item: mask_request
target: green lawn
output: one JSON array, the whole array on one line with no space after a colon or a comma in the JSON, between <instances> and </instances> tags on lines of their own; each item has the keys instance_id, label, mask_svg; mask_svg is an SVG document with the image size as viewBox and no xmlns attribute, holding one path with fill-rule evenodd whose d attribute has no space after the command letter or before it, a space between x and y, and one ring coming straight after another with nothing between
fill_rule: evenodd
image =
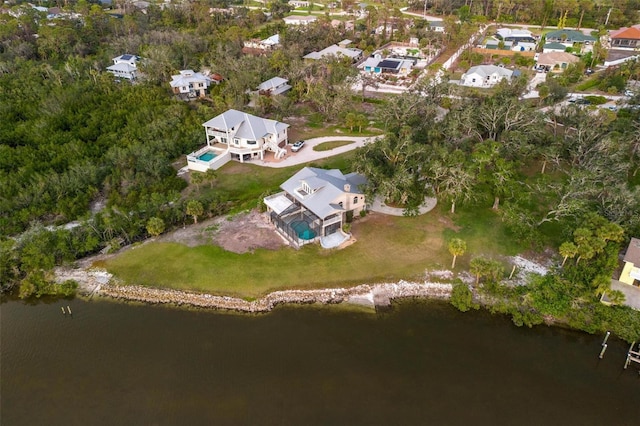
<instances>
[{"instance_id":1,"label":"green lawn","mask_svg":"<svg viewBox=\"0 0 640 426\"><path fill-rule=\"evenodd\" d=\"M425 269L444 269L450 266L451 259L446 243L450 238L457 237L464 239L468 246L466 254L459 257L457 269L467 269L470 258L482 254L487 256L512 255L527 249L507 232L498 214L490 209L492 199L474 206L459 206L454 216L448 212L449 205L440 205L426 215L410 218L372 214L355 220L351 231L358 242L342 250L323 250L317 245L307 246L300 250L286 248L275 251L259 249L252 253L238 254L226 251L217 246L205 245L191 248L177 243L150 243L128 250L97 266L103 266L126 283L191 290L251 298L279 289L292 288L315 288L424 278ZM201 191L216 191L234 203L234 211L255 208L264 195L278 190L279 185L303 166L280 169L230 162L218 171L218 177L212 190L208 185L201 187ZM345 173L352 171L352 152L308 164L314 167L338 168Z\"/></svg>"},{"instance_id":2,"label":"green lawn","mask_svg":"<svg viewBox=\"0 0 640 426\"><path fill-rule=\"evenodd\" d=\"M344 141L337 141L325 142L317 145L313 147L314 152L315 151L328 151L336 148L354 143L354 141L342 140Z\"/></svg>"},{"instance_id":3,"label":"green lawn","mask_svg":"<svg viewBox=\"0 0 640 426\"><path fill-rule=\"evenodd\" d=\"M223 166L217 173L216 181L212 189L207 185L201 186L200 192L206 196L208 192L214 192L222 195L224 199L234 202L234 211L241 211L256 207L262 196L279 191L279 185L301 169L304 166L295 166L284 168L271 168L248 164L244 164L233 161ZM351 160L354 152L347 153L310 163L309 166L325 168L337 168L346 173L351 172Z\"/></svg>"},{"instance_id":4,"label":"green lawn","mask_svg":"<svg viewBox=\"0 0 640 426\"><path fill-rule=\"evenodd\" d=\"M175 243L149 243L123 253L98 266L103 266L126 283L158 287L167 287L252 298L278 289L293 288L322 288L336 286L347 286L362 283L389 282L401 279L421 279L426 269L444 269L450 267L451 257L447 250L446 241L455 236L462 238L468 243L467 253L459 258L457 270L466 269L471 258L480 254L488 256L504 254L512 255L524 249L505 230L498 217L490 208L461 211L452 216L443 207L416 218L394 217L376 214L355 220L352 231L358 242L342 250L323 250L317 245L306 246L300 250L286 248L275 251L259 249L252 253L238 254L226 251L219 247L207 245L191 248Z\"/></svg>"}]
</instances>

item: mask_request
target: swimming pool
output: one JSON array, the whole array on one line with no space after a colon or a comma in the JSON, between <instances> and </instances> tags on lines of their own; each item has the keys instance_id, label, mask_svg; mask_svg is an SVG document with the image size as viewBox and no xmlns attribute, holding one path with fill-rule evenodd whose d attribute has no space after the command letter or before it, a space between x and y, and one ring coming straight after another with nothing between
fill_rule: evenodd
<instances>
[{"instance_id":1,"label":"swimming pool","mask_svg":"<svg viewBox=\"0 0 640 426\"><path fill-rule=\"evenodd\" d=\"M312 230L307 222L303 221L295 221L290 224L291 228L295 231L300 239L306 240L310 240L316 237L316 232Z\"/></svg>"},{"instance_id":2,"label":"swimming pool","mask_svg":"<svg viewBox=\"0 0 640 426\"><path fill-rule=\"evenodd\" d=\"M210 151L207 152L199 156L198 159L199 160L207 162L210 161L218 155Z\"/></svg>"}]
</instances>

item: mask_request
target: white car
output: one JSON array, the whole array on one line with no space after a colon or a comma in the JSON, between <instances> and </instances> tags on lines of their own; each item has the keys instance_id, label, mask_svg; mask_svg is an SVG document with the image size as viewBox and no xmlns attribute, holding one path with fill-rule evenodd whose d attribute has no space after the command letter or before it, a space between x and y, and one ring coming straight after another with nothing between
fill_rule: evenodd
<instances>
[{"instance_id":1,"label":"white car","mask_svg":"<svg viewBox=\"0 0 640 426\"><path fill-rule=\"evenodd\" d=\"M292 152L296 152L303 148L305 141L304 140L300 140L294 143L293 143L291 148Z\"/></svg>"}]
</instances>

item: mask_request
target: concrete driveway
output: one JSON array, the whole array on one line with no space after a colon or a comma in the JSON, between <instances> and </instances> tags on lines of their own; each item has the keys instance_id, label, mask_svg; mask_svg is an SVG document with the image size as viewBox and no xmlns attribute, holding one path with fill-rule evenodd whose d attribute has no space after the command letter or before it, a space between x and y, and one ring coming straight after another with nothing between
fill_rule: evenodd
<instances>
[{"instance_id":1,"label":"concrete driveway","mask_svg":"<svg viewBox=\"0 0 640 426\"><path fill-rule=\"evenodd\" d=\"M367 143L374 142L378 136L364 137L342 136L328 136L309 139L305 140L305 145L299 152L292 152L290 145L287 145L287 153L284 159L275 160L271 154L264 160L254 160L249 163L267 167L282 168L307 163L347 152L363 146ZM322 143L333 141L353 141L353 143L335 148L327 151L314 151L313 147Z\"/></svg>"}]
</instances>

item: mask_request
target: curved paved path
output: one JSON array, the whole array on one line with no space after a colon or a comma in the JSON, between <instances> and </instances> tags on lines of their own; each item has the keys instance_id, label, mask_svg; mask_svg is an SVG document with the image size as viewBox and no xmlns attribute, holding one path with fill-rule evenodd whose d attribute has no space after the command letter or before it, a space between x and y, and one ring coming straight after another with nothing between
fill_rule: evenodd
<instances>
[{"instance_id":1,"label":"curved paved path","mask_svg":"<svg viewBox=\"0 0 640 426\"><path fill-rule=\"evenodd\" d=\"M396 216L404 216L404 209L392 207L385 205L380 197L376 197L373 202L369 208L370 211ZM432 197L425 197L423 204L420 206L419 210L418 215L423 215L430 211L435 207L437 203L437 199Z\"/></svg>"},{"instance_id":2,"label":"curved paved path","mask_svg":"<svg viewBox=\"0 0 640 426\"><path fill-rule=\"evenodd\" d=\"M267 161L261 160L253 161L249 162L261 166L277 168L282 168L305 163L329 157L353 150L375 140L378 136L359 137L347 136L328 136L309 139L305 140L305 145L299 152L291 152L289 144L287 147L287 154L285 158L280 160L275 160L271 159ZM327 151L314 151L313 147L320 144L333 141L353 141L353 143L335 148Z\"/></svg>"}]
</instances>

